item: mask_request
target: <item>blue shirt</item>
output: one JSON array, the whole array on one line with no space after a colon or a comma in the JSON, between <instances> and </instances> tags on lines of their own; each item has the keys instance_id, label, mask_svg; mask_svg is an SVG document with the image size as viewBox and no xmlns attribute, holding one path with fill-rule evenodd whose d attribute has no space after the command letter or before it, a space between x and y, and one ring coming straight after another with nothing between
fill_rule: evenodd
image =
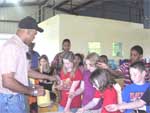
<instances>
[{"instance_id":1,"label":"blue shirt","mask_svg":"<svg viewBox=\"0 0 150 113\"><path fill-rule=\"evenodd\" d=\"M40 56L38 52L34 51L33 51L31 55L31 68L34 69L38 68L38 61Z\"/></svg>"},{"instance_id":2,"label":"blue shirt","mask_svg":"<svg viewBox=\"0 0 150 113\"><path fill-rule=\"evenodd\" d=\"M133 84L127 85L124 89L122 93L122 97L123 101L124 102L128 103L136 100L141 98L146 90L149 86L150 84L148 83L146 83L142 85ZM127 109L123 112L125 113L129 113L133 112L133 109ZM146 111L148 107L148 106L144 106L145 108ZM143 110L143 106L142 109L140 107L139 110Z\"/></svg>"}]
</instances>

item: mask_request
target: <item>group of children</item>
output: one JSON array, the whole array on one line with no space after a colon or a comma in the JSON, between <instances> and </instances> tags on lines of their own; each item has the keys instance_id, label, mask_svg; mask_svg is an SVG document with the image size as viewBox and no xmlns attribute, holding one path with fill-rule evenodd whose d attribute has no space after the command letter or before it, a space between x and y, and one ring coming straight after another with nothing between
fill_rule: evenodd
<instances>
[{"instance_id":1,"label":"group of children","mask_svg":"<svg viewBox=\"0 0 150 113\"><path fill-rule=\"evenodd\" d=\"M76 69L76 71L74 71L73 66L73 59L72 62L68 59L63 59L64 67L64 68L68 68L68 70L72 70L74 73L74 79L72 79L71 72L66 73L66 75L60 73L61 81L68 80L68 85L71 87L67 89L69 90L61 89L61 91L66 93L62 93L61 96L61 100L62 102L66 102L66 104L62 104L61 102L59 107L64 109L59 109L59 111L63 111L67 112L69 111L82 113L88 110L88 112L97 113L95 112L107 113L109 112L105 107L110 104L118 104L118 98L119 96L117 91L114 86L115 82L112 77L111 73L108 70L99 68L96 64L99 60L99 56L95 53L91 53L85 58L85 62L87 70L86 70L82 73ZM145 82L146 71L145 68L144 63L140 61L139 61L137 62L136 62L131 65L129 70L131 79L132 80L132 84L128 85L124 88L123 87L122 96L122 103L126 103L134 101L141 98L143 94L149 86L149 83ZM128 109L122 112L128 113L137 112L147 112L149 111L149 107L148 105L140 108L134 109ZM116 111L112 113L118 113L123 111ZM69 66L72 66L72 69L69 69ZM79 100L81 99L81 95L82 93L82 100ZM66 98L64 101L64 97ZM77 97L80 98L78 100ZM69 78L70 80L67 79Z\"/></svg>"},{"instance_id":2,"label":"group of children","mask_svg":"<svg viewBox=\"0 0 150 113\"><path fill-rule=\"evenodd\" d=\"M145 82L146 73L145 64L141 61L136 61L132 63L129 67L130 79L133 82L125 87L122 87L122 94L120 86L116 82L113 75L108 68L108 60L106 55L99 56L98 54L94 53L89 53L85 58L83 64L83 56L80 54L75 54L69 50L71 42L67 39L63 41L63 52L58 53L51 64L51 68L50 69L48 59L45 55L40 57L39 62L39 66L40 66L39 70L43 70L40 72L47 72L54 76L58 78L56 84L52 83L53 88L49 88L52 92L54 90L59 92L58 110L59 112L86 113L111 113L109 112L118 113L123 112L127 113L142 112L150 112L148 105L140 107L141 108L131 109L134 107L123 107L125 108L123 111L122 107L117 107L121 104L132 102L137 100L141 98L145 91L149 88L149 83ZM52 95L51 99L55 101L56 96L54 92L54 94L49 94ZM41 66L42 61L45 65ZM42 83L45 81L38 81Z\"/></svg>"}]
</instances>

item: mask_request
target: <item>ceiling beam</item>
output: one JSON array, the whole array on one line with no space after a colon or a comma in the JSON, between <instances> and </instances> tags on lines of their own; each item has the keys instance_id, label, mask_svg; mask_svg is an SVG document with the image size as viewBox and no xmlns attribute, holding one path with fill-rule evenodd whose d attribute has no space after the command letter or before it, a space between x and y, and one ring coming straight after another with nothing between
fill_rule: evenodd
<instances>
[{"instance_id":1,"label":"ceiling beam","mask_svg":"<svg viewBox=\"0 0 150 113\"><path fill-rule=\"evenodd\" d=\"M59 8L70 1L71 0L67 0L63 1L53 7L53 9L55 9Z\"/></svg>"},{"instance_id":2,"label":"ceiling beam","mask_svg":"<svg viewBox=\"0 0 150 113\"><path fill-rule=\"evenodd\" d=\"M55 10L57 10L70 14L79 15L76 13L71 11L64 8L58 8Z\"/></svg>"},{"instance_id":3,"label":"ceiling beam","mask_svg":"<svg viewBox=\"0 0 150 113\"><path fill-rule=\"evenodd\" d=\"M72 11L74 11L84 7L88 5L97 1L100 1L98 0L90 0L82 4L77 6L78 7L72 8Z\"/></svg>"},{"instance_id":4,"label":"ceiling beam","mask_svg":"<svg viewBox=\"0 0 150 113\"><path fill-rule=\"evenodd\" d=\"M7 22L14 23L18 23L20 21L14 20L0 20L0 22L4 22L9 23Z\"/></svg>"}]
</instances>

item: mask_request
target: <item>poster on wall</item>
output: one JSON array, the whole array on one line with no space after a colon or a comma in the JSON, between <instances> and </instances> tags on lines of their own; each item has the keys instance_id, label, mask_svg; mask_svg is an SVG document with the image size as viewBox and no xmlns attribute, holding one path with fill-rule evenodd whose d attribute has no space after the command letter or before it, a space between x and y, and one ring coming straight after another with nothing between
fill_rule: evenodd
<instances>
[{"instance_id":1,"label":"poster on wall","mask_svg":"<svg viewBox=\"0 0 150 113\"><path fill-rule=\"evenodd\" d=\"M112 44L113 50L112 48L113 52L112 50L112 56L118 57L122 57L122 43L120 42L115 42Z\"/></svg>"},{"instance_id":2,"label":"poster on wall","mask_svg":"<svg viewBox=\"0 0 150 113\"><path fill-rule=\"evenodd\" d=\"M88 53L95 52L98 54L102 53L101 52L100 42L88 42Z\"/></svg>"}]
</instances>

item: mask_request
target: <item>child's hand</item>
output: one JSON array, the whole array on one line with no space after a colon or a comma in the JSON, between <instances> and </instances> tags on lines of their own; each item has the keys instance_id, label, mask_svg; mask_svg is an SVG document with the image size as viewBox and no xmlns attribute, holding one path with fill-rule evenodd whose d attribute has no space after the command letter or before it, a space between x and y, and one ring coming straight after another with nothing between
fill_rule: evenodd
<instances>
[{"instance_id":1,"label":"child's hand","mask_svg":"<svg viewBox=\"0 0 150 113\"><path fill-rule=\"evenodd\" d=\"M76 95L75 92L69 92L68 95L68 97L73 99Z\"/></svg>"},{"instance_id":2,"label":"child's hand","mask_svg":"<svg viewBox=\"0 0 150 113\"><path fill-rule=\"evenodd\" d=\"M79 108L76 113L84 113L85 109L84 111L84 108Z\"/></svg>"},{"instance_id":3,"label":"child's hand","mask_svg":"<svg viewBox=\"0 0 150 113\"><path fill-rule=\"evenodd\" d=\"M63 113L73 113L70 111L65 111L67 112L64 111Z\"/></svg>"},{"instance_id":4,"label":"child's hand","mask_svg":"<svg viewBox=\"0 0 150 113\"><path fill-rule=\"evenodd\" d=\"M65 107L64 112L65 113L71 113L70 109Z\"/></svg>"},{"instance_id":5,"label":"child's hand","mask_svg":"<svg viewBox=\"0 0 150 113\"><path fill-rule=\"evenodd\" d=\"M118 110L118 105L114 104L110 104L110 105L105 106L105 109L110 112L113 112Z\"/></svg>"}]
</instances>

